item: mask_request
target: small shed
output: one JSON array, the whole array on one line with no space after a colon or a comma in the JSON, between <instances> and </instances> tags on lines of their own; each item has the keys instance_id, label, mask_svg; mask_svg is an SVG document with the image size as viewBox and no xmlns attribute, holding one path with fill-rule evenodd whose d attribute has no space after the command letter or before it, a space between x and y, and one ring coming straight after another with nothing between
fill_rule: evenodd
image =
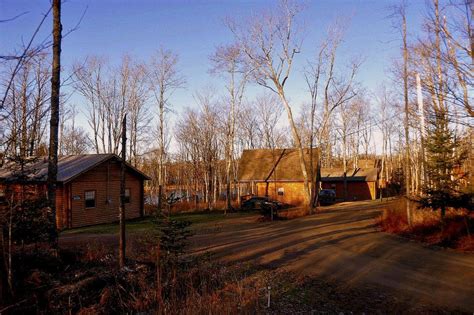
<instances>
[{"instance_id":1,"label":"small shed","mask_svg":"<svg viewBox=\"0 0 474 315\"><path fill-rule=\"evenodd\" d=\"M120 201L120 178L121 158L114 154L86 154L80 155L63 156L58 159L56 206L56 221L59 229L73 228L85 226L118 221L118 212ZM40 158L34 162L26 165L21 173L28 174L22 178L20 183L17 175L18 171L10 164L4 165L0 170L0 197L5 195L7 189L19 190L19 187L28 187L30 198L33 190L35 198L47 195L46 184L48 164L47 158ZM125 192L126 200L126 218L131 219L143 216L144 202L144 181L151 179L132 165L126 163L126 188Z\"/></svg>"}]
</instances>

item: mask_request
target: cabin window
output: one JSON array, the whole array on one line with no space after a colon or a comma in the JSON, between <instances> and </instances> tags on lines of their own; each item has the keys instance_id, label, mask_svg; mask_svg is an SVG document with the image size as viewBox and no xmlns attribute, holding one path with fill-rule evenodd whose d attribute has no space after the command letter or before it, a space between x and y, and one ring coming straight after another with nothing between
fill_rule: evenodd
<instances>
[{"instance_id":1,"label":"cabin window","mask_svg":"<svg viewBox=\"0 0 474 315\"><path fill-rule=\"evenodd\" d=\"M94 190L90 191L85 191L84 197L85 203L85 208L94 208L96 205L96 191Z\"/></svg>"},{"instance_id":2,"label":"cabin window","mask_svg":"<svg viewBox=\"0 0 474 315\"><path fill-rule=\"evenodd\" d=\"M284 195L284 189L285 188L282 187L278 188L277 193L277 194L281 196Z\"/></svg>"},{"instance_id":3,"label":"cabin window","mask_svg":"<svg viewBox=\"0 0 474 315\"><path fill-rule=\"evenodd\" d=\"M124 199L124 203L130 203L130 188L126 188L128 189L125 189Z\"/></svg>"}]
</instances>

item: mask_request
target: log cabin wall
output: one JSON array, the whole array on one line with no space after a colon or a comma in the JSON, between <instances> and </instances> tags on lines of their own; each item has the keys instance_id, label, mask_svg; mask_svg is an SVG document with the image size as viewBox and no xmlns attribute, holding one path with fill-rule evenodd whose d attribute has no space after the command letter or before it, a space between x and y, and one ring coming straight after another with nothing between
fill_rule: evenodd
<instances>
[{"instance_id":1,"label":"log cabin wall","mask_svg":"<svg viewBox=\"0 0 474 315\"><path fill-rule=\"evenodd\" d=\"M269 198L292 205L296 206L304 204L304 182L293 181L295 182L268 182L268 194ZM257 196L266 196L266 182L257 182L256 184Z\"/></svg>"},{"instance_id":2,"label":"log cabin wall","mask_svg":"<svg viewBox=\"0 0 474 315\"><path fill-rule=\"evenodd\" d=\"M114 160L110 160L83 174L69 183L69 194L71 199L70 206L70 216L69 220L71 223L69 227L77 227L118 221L119 208L120 202L120 163ZM125 205L127 219L137 218L141 216L143 209L143 180L131 172L127 170L126 175L126 189L130 189L130 202ZM95 207L86 207L85 202L85 191L95 191Z\"/></svg>"},{"instance_id":3,"label":"log cabin wall","mask_svg":"<svg viewBox=\"0 0 474 315\"><path fill-rule=\"evenodd\" d=\"M118 221L118 216L120 201L120 173L121 161L119 157L113 154L86 154L82 155L73 155L60 157L58 161L58 176L56 196L56 222L59 229L77 227ZM23 200L45 198L47 197L46 179L47 175L47 159L40 159L29 166L27 170L31 172L28 180L19 181L14 171L16 165L9 165L0 170L0 213L9 205L5 198L15 198L19 203ZM136 218L143 215L144 201L143 183L150 178L131 165L127 164L126 171L126 188L129 195L129 200L126 205L126 219ZM93 191L95 195L95 203L86 205L85 200L86 191Z\"/></svg>"},{"instance_id":4,"label":"log cabin wall","mask_svg":"<svg viewBox=\"0 0 474 315\"><path fill-rule=\"evenodd\" d=\"M279 182L268 182L268 197L272 199L292 205L297 206L304 204L304 184L302 181L284 182L283 181ZM355 200L375 200L377 195L376 182L369 181L367 182L348 182L348 201ZM322 182L322 189L332 189L336 190L336 199L343 199L344 195L344 182ZM266 196L266 182L257 182L256 185L257 188L256 195L261 196Z\"/></svg>"}]
</instances>

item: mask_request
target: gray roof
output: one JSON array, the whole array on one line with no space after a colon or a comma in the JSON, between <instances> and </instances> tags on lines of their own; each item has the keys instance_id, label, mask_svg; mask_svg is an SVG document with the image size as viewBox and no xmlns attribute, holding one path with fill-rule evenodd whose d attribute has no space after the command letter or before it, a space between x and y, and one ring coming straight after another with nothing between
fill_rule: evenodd
<instances>
[{"instance_id":1,"label":"gray roof","mask_svg":"<svg viewBox=\"0 0 474 315\"><path fill-rule=\"evenodd\" d=\"M103 163L111 159L121 160L116 154L84 154L82 155L72 155L59 157L58 162L57 182L61 182L65 183L70 181L82 174ZM48 169L48 161L47 157L42 157L40 158L34 159L24 167L24 172L28 175L22 180L33 181L46 181ZM8 162L0 170L0 180L15 180L20 178L18 176L20 168L17 162ZM134 167L127 163L126 164L129 169L145 179L149 179L149 177Z\"/></svg>"}]
</instances>

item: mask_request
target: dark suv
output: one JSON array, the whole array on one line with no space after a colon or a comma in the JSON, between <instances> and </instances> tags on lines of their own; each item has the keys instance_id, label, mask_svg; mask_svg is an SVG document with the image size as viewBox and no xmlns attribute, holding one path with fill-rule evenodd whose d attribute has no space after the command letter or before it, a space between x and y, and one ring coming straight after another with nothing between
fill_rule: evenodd
<instances>
[{"instance_id":1,"label":"dark suv","mask_svg":"<svg viewBox=\"0 0 474 315\"><path fill-rule=\"evenodd\" d=\"M336 199L336 194L335 190L329 189L322 189L319 193L319 200L320 204L330 204L335 203Z\"/></svg>"}]
</instances>

